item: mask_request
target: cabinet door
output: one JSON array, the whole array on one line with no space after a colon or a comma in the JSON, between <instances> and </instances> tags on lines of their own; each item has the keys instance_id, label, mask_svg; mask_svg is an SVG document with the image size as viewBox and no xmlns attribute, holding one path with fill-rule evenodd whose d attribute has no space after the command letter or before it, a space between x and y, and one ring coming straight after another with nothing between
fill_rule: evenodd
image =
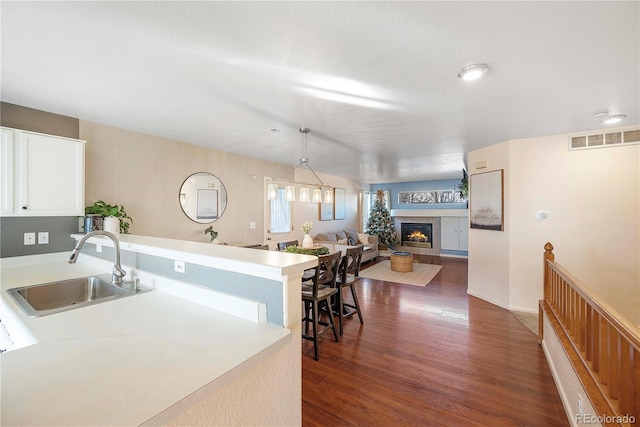
<instances>
[{"instance_id":1,"label":"cabinet door","mask_svg":"<svg viewBox=\"0 0 640 427\"><path fill-rule=\"evenodd\" d=\"M84 212L84 142L66 138L21 131L17 154L18 164L16 202L16 214L23 216L82 216Z\"/></svg>"},{"instance_id":2,"label":"cabinet door","mask_svg":"<svg viewBox=\"0 0 640 427\"><path fill-rule=\"evenodd\" d=\"M14 212L14 130L2 128L1 133L0 160L1 173L0 193L0 214L7 215Z\"/></svg>"},{"instance_id":3,"label":"cabinet door","mask_svg":"<svg viewBox=\"0 0 640 427\"><path fill-rule=\"evenodd\" d=\"M459 224L458 217L441 217L441 248L448 250L459 250Z\"/></svg>"},{"instance_id":4,"label":"cabinet door","mask_svg":"<svg viewBox=\"0 0 640 427\"><path fill-rule=\"evenodd\" d=\"M466 251L468 250L468 239L469 223L467 217L460 217L459 220L459 250Z\"/></svg>"},{"instance_id":5,"label":"cabinet door","mask_svg":"<svg viewBox=\"0 0 640 427\"><path fill-rule=\"evenodd\" d=\"M468 219L465 217L441 217L441 249L467 251L468 249Z\"/></svg>"}]
</instances>

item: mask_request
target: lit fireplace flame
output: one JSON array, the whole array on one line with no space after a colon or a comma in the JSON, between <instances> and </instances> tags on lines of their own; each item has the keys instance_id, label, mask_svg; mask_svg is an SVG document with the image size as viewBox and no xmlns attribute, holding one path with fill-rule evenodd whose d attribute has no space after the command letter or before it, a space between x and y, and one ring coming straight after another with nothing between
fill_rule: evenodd
<instances>
[{"instance_id":1,"label":"lit fireplace flame","mask_svg":"<svg viewBox=\"0 0 640 427\"><path fill-rule=\"evenodd\" d=\"M422 239L426 240L427 236L424 234L418 231L413 231L408 237L412 239Z\"/></svg>"}]
</instances>

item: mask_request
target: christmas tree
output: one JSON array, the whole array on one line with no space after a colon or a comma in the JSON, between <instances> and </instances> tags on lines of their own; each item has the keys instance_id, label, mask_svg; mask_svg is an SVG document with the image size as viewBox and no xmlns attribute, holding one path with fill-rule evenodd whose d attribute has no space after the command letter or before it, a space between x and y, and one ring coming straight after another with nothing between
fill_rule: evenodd
<instances>
[{"instance_id":1,"label":"christmas tree","mask_svg":"<svg viewBox=\"0 0 640 427\"><path fill-rule=\"evenodd\" d=\"M379 244L391 247L395 246L398 242L398 240L390 214L386 208L384 202L384 192L381 190L377 190L377 197L367 222L365 232L369 234L378 236L378 240Z\"/></svg>"}]
</instances>

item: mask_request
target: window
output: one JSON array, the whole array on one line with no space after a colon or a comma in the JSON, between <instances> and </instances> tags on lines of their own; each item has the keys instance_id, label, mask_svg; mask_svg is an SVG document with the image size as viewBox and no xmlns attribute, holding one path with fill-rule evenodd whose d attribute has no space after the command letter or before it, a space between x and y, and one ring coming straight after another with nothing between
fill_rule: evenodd
<instances>
[{"instance_id":1,"label":"window","mask_svg":"<svg viewBox=\"0 0 640 427\"><path fill-rule=\"evenodd\" d=\"M371 192L361 190L360 193L359 205L360 217L361 222L360 223L360 231L364 232L370 213L372 205L372 201Z\"/></svg>"},{"instance_id":2,"label":"window","mask_svg":"<svg viewBox=\"0 0 640 427\"><path fill-rule=\"evenodd\" d=\"M286 200L284 188L278 190L278 199L270 201L270 234L281 233L289 233L291 230L291 206L290 202Z\"/></svg>"}]
</instances>

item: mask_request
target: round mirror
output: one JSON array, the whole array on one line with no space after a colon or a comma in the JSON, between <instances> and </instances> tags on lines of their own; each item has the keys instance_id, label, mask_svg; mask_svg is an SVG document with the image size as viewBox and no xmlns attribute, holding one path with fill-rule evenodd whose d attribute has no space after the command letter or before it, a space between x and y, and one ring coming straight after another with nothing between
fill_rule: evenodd
<instances>
[{"instance_id":1,"label":"round mirror","mask_svg":"<svg viewBox=\"0 0 640 427\"><path fill-rule=\"evenodd\" d=\"M199 172L188 177L182 184L179 195L179 203L184 213L192 220L199 223L210 223L220 218L226 209L227 201L227 195L226 190L222 182L215 176L209 173L203 172Z\"/></svg>"}]
</instances>

